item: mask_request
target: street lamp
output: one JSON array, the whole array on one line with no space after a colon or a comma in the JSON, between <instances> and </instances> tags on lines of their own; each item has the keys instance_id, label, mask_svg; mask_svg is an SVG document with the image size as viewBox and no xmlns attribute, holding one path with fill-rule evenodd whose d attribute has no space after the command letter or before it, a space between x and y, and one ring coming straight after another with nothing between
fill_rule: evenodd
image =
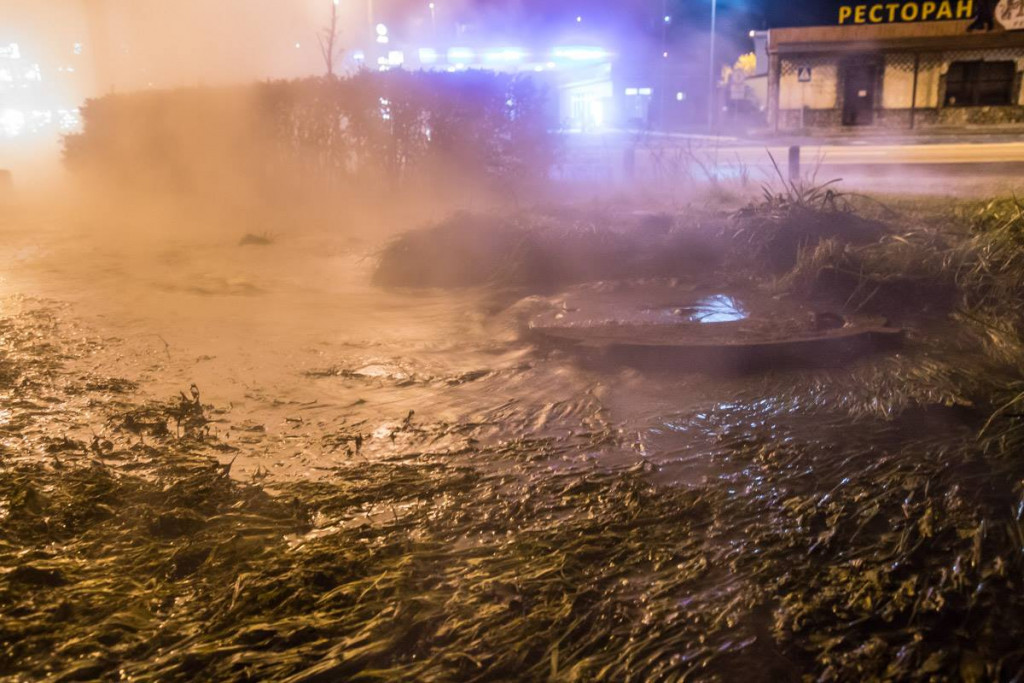
<instances>
[{"instance_id":1,"label":"street lamp","mask_svg":"<svg viewBox=\"0 0 1024 683\"><path fill-rule=\"evenodd\" d=\"M717 0L711 0L710 50L709 61L709 82L708 125L710 131L714 126L715 111L717 106L716 101L715 52Z\"/></svg>"},{"instance_id":2,"label":"street lamp","mask_svg":"<svg viewBox=\"0 0 1024 683\"><path fill-rule=\"evenodd\" d=\"M668 31L669 27L668 0L662 0L662 14L664 18L662 25L662 58L660 73L660 82L658 90L658 114L659 124L662 130L666 131L668 127L666 119L666 94L668 79L668 67L667 62L668 56Z\"/></svg>"}]
</instances>

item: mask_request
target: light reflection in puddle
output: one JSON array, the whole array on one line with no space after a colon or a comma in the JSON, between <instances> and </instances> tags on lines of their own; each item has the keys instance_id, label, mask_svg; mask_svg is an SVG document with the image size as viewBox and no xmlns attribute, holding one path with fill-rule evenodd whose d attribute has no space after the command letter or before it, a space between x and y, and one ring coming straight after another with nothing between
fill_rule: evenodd
<instances>
[{"instance_id":1,"label":"light reflection in puddle","mask_svg":"<svg viewBox=\"0 0 1024 683\"><path fill-rule=\"evenodd\" d=\"M673 314L692 322L705 323L713 323L734 322L746 319L748 314L734 297L722 294L702 298L690 306L680 307L673 309Z\"/></svg>"},{"instance_id":2,"label":"light reflection in puddle","mask_svg":"<svg viewBox=\"0 0 1024 683\"><path fill-rule=\"evenodd\" d=\"M353 374L359 376L367 378L387 378L404 379L408 376L400 371L393 370L381 364L370 364L353 371Z\"/></svg>"}]
</instances>

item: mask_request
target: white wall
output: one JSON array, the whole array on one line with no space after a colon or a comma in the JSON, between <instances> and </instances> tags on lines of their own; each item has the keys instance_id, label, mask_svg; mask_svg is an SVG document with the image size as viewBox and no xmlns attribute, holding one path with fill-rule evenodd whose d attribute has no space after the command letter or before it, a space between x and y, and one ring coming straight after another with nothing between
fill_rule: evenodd
<instances>
[{"instance_id":1,"label":"white wall","mask_svg":"<svg viewBox=\"0 0 1024 683\"><path fill-rule=\"evenodd\" d=\"M780 79L779 104L780 109L801 109L805 107L812 109L831 109L837 107L837 64L820 61L807 63L811 68L811 81L804 83L799 82L796 66L805 65L805 62L794 61L790 62L794 68L786 69L787 60L783 60L783 74Z\"/></svg>"}]
</instances>

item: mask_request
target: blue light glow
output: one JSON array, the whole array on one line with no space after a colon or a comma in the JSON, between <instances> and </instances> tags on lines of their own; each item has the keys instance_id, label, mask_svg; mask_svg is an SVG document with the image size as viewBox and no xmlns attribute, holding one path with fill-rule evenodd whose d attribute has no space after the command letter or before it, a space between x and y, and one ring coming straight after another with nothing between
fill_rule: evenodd
<instances>
[{"instance_id":1,"label":"blue light glow","mask_svg":"<svg viewBox=\"0 0 1024 683\"><path fill-rule=\"evenodd\" d=\"M449 63L463 63L472 61L474 57L474 53L472 49L463 47L452 47L447 52L447 58Z\"/></svg>"},{"instance_id":2,"label":"blue light glow","mask_svg":"<svg viewBox=\"0 0 1024 683\"><path fill-rule=\"evenodd\" d=\"M606 50L597 47L575 46L555 47L551 55L556 59L560 59L574 61L600 61L608 58L609 54Z\"/></svg>"},{"instance_id":3,"label":"blue light glow","mask_svg":"<svg viewBox=\"0 0 1024 683\"><path fill-rule=\"evenodd\" d=\"M484 61L491 62L498 62L509 63L522 61L526 56L525 50L518 48L500 48L491 50L484 53Z\"/></svg>"},{"instance_id":4,"label":"blue light glow","mask_svg":"<svg viewBox=\"0 0 1024 683\"><path fill-rule=\"evenodd\" d=\"M435 64L438 58L437 51L432 48L419 48L418 53L419 61L423 64Z\"/></svg>"}]
</instances>

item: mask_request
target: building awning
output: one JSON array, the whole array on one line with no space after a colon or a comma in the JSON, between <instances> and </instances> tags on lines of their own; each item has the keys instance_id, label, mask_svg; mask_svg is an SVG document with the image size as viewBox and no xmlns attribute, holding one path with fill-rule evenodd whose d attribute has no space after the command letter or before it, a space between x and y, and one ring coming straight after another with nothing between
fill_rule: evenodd
<instances>
[{"instance_id":1,"label":"building awning","mask_svg":"<svg viewBox=\"0 0 1024 683\"><path fill-rule=\"evenodd\" d=\"M852 52L904 52L962 50L980 50L1024 47L1024 31L967 32L970 21L959 21L809 27L773 29L769 30L768 53L781 55L790 54Z\"/></svg>"}]
</instances>

